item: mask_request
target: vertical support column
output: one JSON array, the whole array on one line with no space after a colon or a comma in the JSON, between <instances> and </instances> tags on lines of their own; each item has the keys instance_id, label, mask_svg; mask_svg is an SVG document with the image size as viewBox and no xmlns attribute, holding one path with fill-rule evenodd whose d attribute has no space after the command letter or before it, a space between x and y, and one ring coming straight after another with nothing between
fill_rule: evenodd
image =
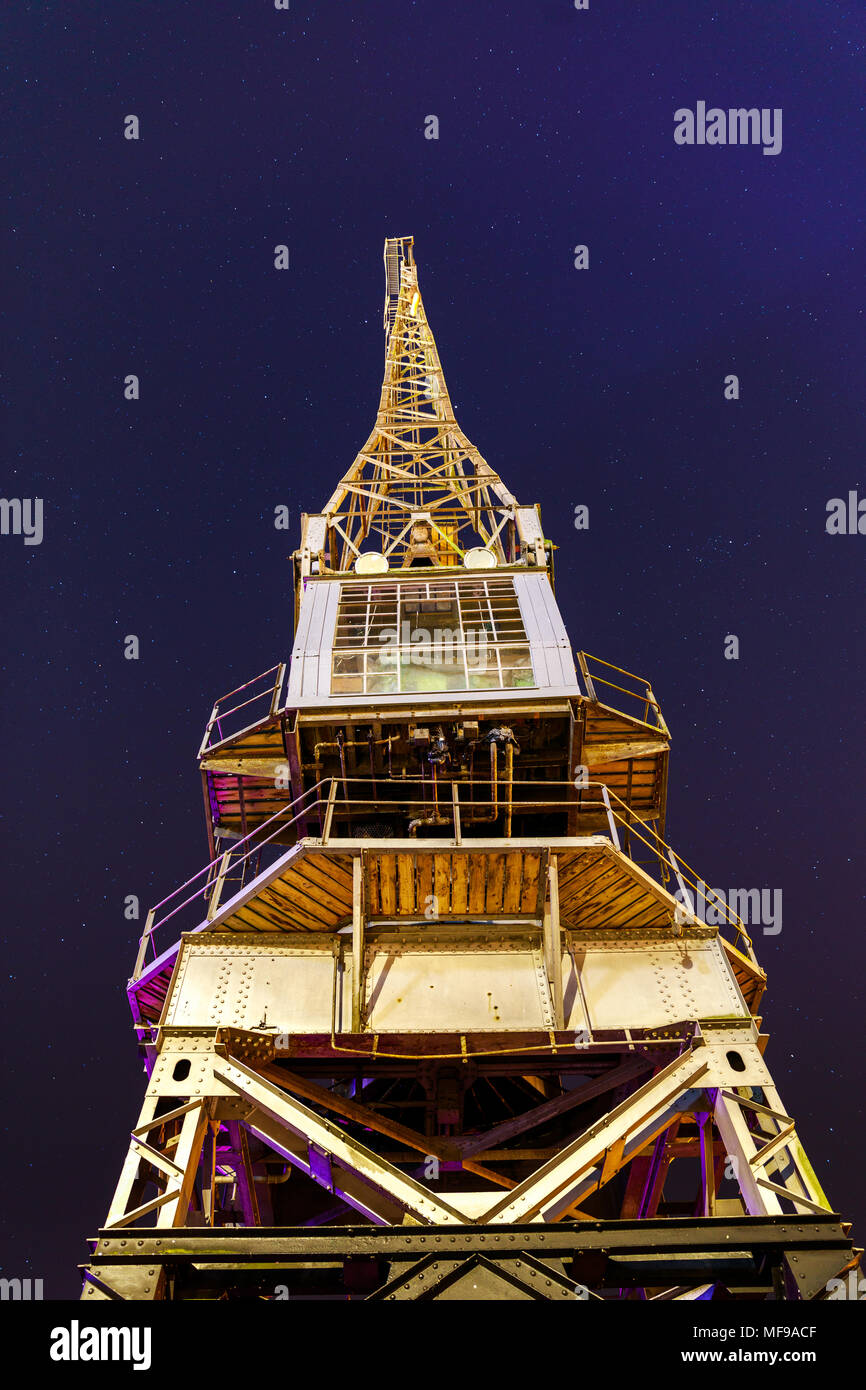
<instances>
[{"instance_id":1,"label":"vertical support column","mask_svg":"<svg viewBox=\"0 0 866 1390\"><path fill-rule=\"evenodd\" d=\"M304 790L299 741L297 729L298 725L298 715L295 711L291 729L289 729L287 715L282 715L280 722L283 746L290 777L290 798L293 805L297 805L297 839L306 837L309 833L306 811L303 805ZM310 802L311 810L315 803Z\"/></svg>"},{"instance_id":2,"label":"vertical support column","mask_svg":"<svg viewBox=\"0 0 866 1390\"><path fill-rule=\"evenodd\" d=\"M643 1193L637 1215L641 1218L651 1219L655 1217L664 1192L665 1183L672 1158L672 1145L680 1126L681 1116L677 1116L671 1125L659 1135L654 1144Z\"/></svg>"},{"instance_id":3,"label":"vertical support column","mask_svg":"<svg viewBox=\"0 0 866 1390\"><path fill-rule=\"evenodd\" d=\"M721 1087L715 1093L714 1118L729 1157L733 1162L739 1189L749 1215L758 1216L783 1214L778 1195L772 1191L760 1186L752 1169L751 1160L758 1149L736 1099L728 1099Z\"/></svg>"},{"instance_id":4,"label":"vertical support column","mask_svg":"<svg viewBox=\"0 0 866 1390\"><path fill-rule=\"evenodd\" d=\"M621 847L615 818L612 810L608 788L605 784L601 784L602 797L605 805L611 840L612 843L618 851Z\"/></svg>"},{"instance_id":5,"label":"vertical support column","mask_svg":"<svg viewBox=\"0 0 866 1390\"><path fill-rule=\"evenodd\" d=\"M364 946L363 931L364 924L363 913L363 864L362 857L359 853L353 860L353 906L352 929L352 993L351 1030L353 1034L361 1033L361 1007L363 980Z\"/></svg>"},{"instance_id":6,"label":"vertical support column","mask_svg":"<svg viewBox=\"0 0 866 1390\"><path fill-rule=\"evenodd\" d=\"M336 779L332 778L330 784L326 808L324 824L322 832L321 841L323 845L327 844L330 837L334 811L334 806L337 784Z\"/></svg>"},{"instance_id":7,"label":"vertical support column","mask_svg":"<svg viewBox=\"0 0 866 1390\"><path fill-rule=\"evenodd\" d=\"M554 854L550 859L548 870L548 898L543 919L543 945L546 969L551 989L555 1029L562 1030L564 1026L563 1016L562 961L562 948L559 903L558 870L557 858Z\"/></svg>"},{"instance_id":8,"label":"vertical support column","mask_svg":"<svg viewBox=\"0 0 866 1390\"><path fill-rule=\"evenodd\" d=\"M218 912L225 880L232 854L231 849L224 852L220 859L219 866L208 904L207 913L207 920L212 921Z\"/></svg>"},{"instance_id":9,"label":"vertical support column","mask_svg":"<svg viewBox=\"0 0 866 1390\"><path fill-rule=\"evenodd\" d=\"M213 1227L217 1195L216 1190L216 1143L219 1126L218 1122L210 1121L205 1134L202 1152L202 1169L201 1184L203 1213L207 1224Z\"/></svg>"},{"instance_id":10,"label":"vertical support column","mask_svg":"<svg viewBox=\"0 0 866 1390\"><path fill-rule=\"evenodd\" d=\"M236 1159L236 1175L239 1195L245 1225L250 1226L261 1225L253 1170L249 1153L249 1148L246 1130L238 1121L230 1121L228 1127L233 1153Z\"/></svg>"},{"instance_id":11,"label":"vertical support column","mask_svg":"<svg viewBox=\"0 0 866 1390\"><path fill-rule=\"evenodd\" d=\"M201 1152L202 1144L209 1120L205 1102L185 1114L174 1159L175 1164L182 1174L176 1193L159 1208L155 1226L160 1227L182 1226L185 1222Z\"/></svg>"},{"instance_id":12,"label":"vertical support column","mask_svg":"<svg viewBox=\"0 0 866 1390\"><path fill-rule=\"evenodd\" d=\"M208 841L210 862L214 862L217 856L212 809L210 798L208 774L205 770L201 770L201 778L206 829Z\"/></svg>"},{"instance_id":13,"label":"vertical support column","mask_svg":"<svg viewBox=\"0 0 866 1390\"><path fill-rule=\"evenodd\" d=\"M716 1213L716 1195L713 1115L711 1110L696 1113L695 1117L700 1130L702 1217L714 1217Z\"/></svg>"}]
</instances>

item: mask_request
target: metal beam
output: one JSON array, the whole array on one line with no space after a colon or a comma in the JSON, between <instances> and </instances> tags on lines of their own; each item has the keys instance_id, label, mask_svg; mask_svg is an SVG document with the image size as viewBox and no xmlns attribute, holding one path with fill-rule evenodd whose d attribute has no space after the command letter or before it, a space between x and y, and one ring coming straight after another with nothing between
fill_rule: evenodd
<instances>
[{"instance_id":1,"label":"metal beam","mask_svg":"<svg viewBox=\"0 0 866 1390\"><path fill-rule=\"evenodd\" d=\"M514 1222L542 1212L546 1220L554 1220L557 1213L599 1186L676 1118L679 1112L693 1101L692 1091L708 1070L709 1060L690 1051L654 1077L622 1104L603 1118L499 1202L491 1207L485 1217L491 1223ZM608 1155L614 1146L618 1148L615 1166L608 1163ZM633 1152L626 1152L628 1142Z\"/></svg>"},{"instance_id":2,"label":"metal beam","mask_svg":"<svg viewBox=\"0 0 866 1390\"><path fill-rule=\"evenodd\" d=\"M432 1194L422 1185L404 1174L337 1126L332 1124L235 1059L224 1062L218 1058L213 1063L214 1076L240 1095L251 1101L259 1110L308 1144L313 1143L342 1167L353 1173L362 1181L384 1193L418 1221L433 1223L463 1222L464 1217L458 1210Z\"/></svg>"}]
</instances>

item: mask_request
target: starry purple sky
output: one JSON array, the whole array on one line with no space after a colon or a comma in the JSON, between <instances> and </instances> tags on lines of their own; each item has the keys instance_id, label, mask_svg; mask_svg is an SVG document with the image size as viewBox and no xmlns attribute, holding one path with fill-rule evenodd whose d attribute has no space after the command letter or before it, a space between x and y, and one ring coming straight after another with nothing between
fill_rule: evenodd
<instances>
[{"instance_id":1,"label":"starry purple sky","mask_svg":"<svg viewBox=\"0 0 866 1390\"><path fill-rule=\"evenodd\" d=\"M144 1088L124 995L139 925L123 920L124 896L157 901L207 857L195 754L213 698L288 655L291 644L291 551L300 512L321 507L371 428L382 374L383 237L414 234L423 296L461 425L523 502L539 501L556 553L557 593L574 644L651 678L673 734L668 838L713 886L782 889L783 932L755 940L771 983L764 1011L771 1071L832 1201L864 1240L863 854L863 536L828 536L827 499L866 489L863 447L864 9L854 2L593 0L584 14L566 0L377 0L377 5L265 1L126 0L123 5L44 0L5 16L3 153L3 496L44 498L43 544L2 535L3 1021L5 1048L3 1274L45 1278L48 1297L76 1296L85 1237L101 1225ZM707 104L783 108L783 149L675 146L674 110ZM273 530L276 505L292 509L292 535ZM126 374L141 376L141 400L123 401ZM140 636L140 661L123 660L124 635ZM291 269L274 271L275 244L290 246ZM590 530L572 528L575 504L590 506ZM723 400L726 374L739 375L741 400ZM126 114L140 117L140 141L123 140ZM574 245L589 245L590 270L574 270ZM724 660L726 635L740 637L740 661ZM439 141L423 138L428 114L440 118Z\"/></svg>"}]
</instances>

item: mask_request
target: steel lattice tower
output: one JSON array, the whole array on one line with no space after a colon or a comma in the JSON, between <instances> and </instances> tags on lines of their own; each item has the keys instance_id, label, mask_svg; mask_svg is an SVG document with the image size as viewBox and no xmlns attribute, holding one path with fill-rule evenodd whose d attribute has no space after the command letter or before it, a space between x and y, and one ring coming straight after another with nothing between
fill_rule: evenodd
<instances>
[{"instance_id":1,"label":"steel lattice tower","mask_svg":"<svg viewBox=\"0 0 866 1390\"><path fill-rule=\"evenodd\" d=\"M766 1065L759 1007L766 981L745 926L663 840L670 735L650 684L581 651L575 664L552 588L551 553L536 506L521 506L458 426L421 298L410 237L386 241L385 375L374 429L322 512L304 517L295 566L296 634L289 676L280 664L214 704L199 754L211 861L149 913L128 992L148 1079L144 1103L84 1283L83 1298L178 1299L224 1296L413 1299L824 1298L828 1281L856 1266L858 1254L820 1187Z\"/></svg>"}]
</instances>

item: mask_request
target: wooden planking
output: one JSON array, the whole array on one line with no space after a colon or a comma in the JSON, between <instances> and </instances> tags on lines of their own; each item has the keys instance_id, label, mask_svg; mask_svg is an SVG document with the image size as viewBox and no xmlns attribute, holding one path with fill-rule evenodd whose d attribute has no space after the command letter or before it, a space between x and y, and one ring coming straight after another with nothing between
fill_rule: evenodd
<instances>
[{"instance_id":1,"label":"wooden planking","mask_svg":"<svg viewBox=\"0 0 866 1390\"><path fill-rule=\"evenodd\" d=\"M669 910L644 884L634 879L618 861L608 862L600 871L592 872L589 868L584 875L570 878L567 891L560 899L561 914L568 923L599 927L633 927L666 925L669 919Z\"/></svg>"},{"instance_id":2,"label":"wooden planking","mask_svg":"<svg viewBox=\"0 0 866 1390\"><path fill-rule=\"evenodd\" d=\"M626 736L633 741L658 741L664 737L663 732L651 724L647 725L637 714L629 715L613 710L602 702L598 704L589 703L587 707L586 722L586 742L596 739L607 740L614 736ZM640 702L635 701L635 712L639 707Z\"/></svg>"},{"instance_id":3,"label":"wooden planking","mask_svg":"<svg viewBox=\"0 0 866 1390\"><path fill-rule=\"evenodd\" d=\"M593 924L603 927L612 927L639 924L638 919L645 914L647 906L647 896L640 886L633 884L619 885L618 889L612 889L594 906L581 906L578 912L578 919L585 925Z\"/></svg>"},{"instance_id":4,"label":"wooden planking","mask_svg":"<svg viewBox=\"0 0 866 1390\"><path fill-rule=\"evenodd\" d=\"M470 850L422 850L416 852L369 852L367 861L368 906L372 916L421 916L435 897L438 915L456 917L464 914L473 916L537 914L539 886L543 856L541 852L519 850L474 852Z\"/></svg>"},{"instance_id":5,"label":"wooden planking","mask_svg":"<svg viewBox=\"0 0 866 1390\"><path fill-rule=\"evenodd\" d=\"M295 868L274 881L274 886L279 886L284 895L287 894L307 905L311 911L327 920L337 920L351 910L351 901L347 906L345 898L339 897L326 890L314 881L307 878Z\"/></svg>"},{"instance_id":6,"label":"wooden planking","mask_svg":"<svg viewBox=\"0 0 866 1390\"><path fill-rule=\"evenodd\" d=\"M451 903L452 913L456 915L467 912L468 908L469 870L468 854L454 854L452 866Z\"/></svg>"},{"instance_id":7,"label":"wooden planking","mask_svg":"<svg viewBox=\"0 0 866 1390\"><path fill-rule=\"evenodd\" d=\"M596 890L591 894L586 895L578 894L572 895L564 905L560 899L560 912L570 921L579 921L588 925L593 921L602 926L608 922L612 900L623 892L623 885L616 876L606 876L604 882L596 885ZM635 887L632 881L627 890Z\"/></svg>"},{"instance_id":8,"label":"wooden planking","mask_svg":"<svg viewBox=\"0 0 866 1390\"><path fill-rule=\"evenodd\" d=\"M303 869L297 869L284 877L283 881L290 888L326 908L337 918L345 916L351 909L351 899L344 895L338 895L331 891L333 881L322 878L310 865Z\"/></svg>"},{"instance_id":9,"label":"wooden planking","mask_svg":"<svg viewBox=\"0 0 866 1390\"><path fill-rule=\"evenodd\" d=\"M505 877L503 895L503 911L507 914L514 914L520 911L521 901L523 856L520 851L509 851L506 855Z\"/></svg>"},{"instance_id":10,"label":"wooden planking","mask_svg":"<svg viewBox=\"0 0 866 1390\"><path fill-rule=\"evenodd\" d=\"M331 880L334 885L333 891L350 904L352 899L352 856L343 856L333 858L324 854L314 852L305 854L300 861L301 865L315 865L319 872Z\"/></svg>"},{"instance_id":11,"label":"wooden planking","mask_svg":"<svg viewBox=\"0 0 866 1390\"><path fill-rule=\"evenodd\" d=\"M272 904L283 910L290 921L295 922L304 929L318 931L328 931L333 929L337 920L334 915L316 912L308 899L300 900L298 896L289 891L281 892L281 885L277 883L258 897L257 902L265 905Z\"/></svg>"},{"instance_id":12,"label":"wooden planking","mask_svg":"<svg viewBox=\"0 0 866 1390\"><path fill-rule=\"evenodd\" d=\"M494 915L502 912L505 866L505 853L494 853L489 856L487 878L486 911L489 915Z\"/></svg>"},{"instance_id":13,"label":"wooden planking","mask_svg":"<svg viewBox=\"0 0 866 1390\"><path fill-rule=\"evenodd\" d=\"M539 915L547 850L512 848L419 848L364 851L367 912L374 917L421 917L435 898L438 915L445 918ZM568 925L605 928L650 928L668 925L671 907L604 845L562 851L558 856L560 868L560 905L563 921ZM279 878L260 890L252 902L237 910L224 926L231 931L246 920L254 930L330 932L347 920L351 910L351 854L330 858L316 852L299 855Z\"/></svg>"},{"instance_id":14,"label":"wooden planking","mask_svg":"<svg viewBox=\"0 0 866 1390\"><path fill-rule=\"evenodd\" d=\"M221 765L229 763L234 771L237 764L254 763L265 758L272 758L275 764L286 761L280 724L269 716L267 725L255 726L241 736L229 735L230 741L223 745L205 750L200 761L201 765L211 770L219 770ZM215 727L212 732L212 737L219 735Z\"/></svg>"},{"instance_id":15,"label":"wooden planking","mask_svg":"<svg viewBox=\"0 0 866 1390\"><path fill-rule=\"evenodd\" d=\"M484 915L486 906L485 896L486 874L486 860L483 854L471 854L469 872L469 895L468 912L473 915Z\"/></svg>"},{"instance_id":16,"label":"wooden planking","mask_svg":"<svg viewBox=\"0 0 866 1390\"><path fill-rule=\"evenodd\" d=\"M600 856L597 860L586 864L582 873L570 874L560 886L560 906L565 910L570 910L572 906L583 902L592 897L599 891L604 891L605 885L614 879L617 873L616 865Z\"/></svg>"},{"instance_id":17,"label":"wooden planking","mask_svg":"<svg viewBox=\"0 0 866 1390\"><path fill-rule=\"evenodd\" d=\"M365 859L366 873L367 903L370 915L375 916L381 915L381 901L379 863L378 856L370 854Z\"/></svg>"},{"instance_id":18,"label":"wooden planking","mask_svg":"<svg viewBox=\"0 0 866 1390\"><path fill-rule=\"evenodd\" d=\"M665 909L663 904L646 898L643 903L636 906L636 911L628 916L623 910L619 913L616 925L626 928L637 928L661 926L668 926L670 919L670 914Z\"/></svg>"},{"instance_id":19,"label":"wooden planking","mask_svg":"<svg viewBox=\"0 0 866 1390\"><path fill-rule=\"evenodd\" d=\"M450 903L451 855L438 853L433 856L433 892L437 913L441 915L447 915L451 912Z\"/></svg>"},{"instance_id":20,"label":"wooden planking","mask_svg":"<svg viewBox=\"0 0 866 1390\"><path fill-rule=\"evenodd\" d=\"M416 911L415 884L415 857L409 854L402 853L397 855L397 867L399 910L401 914L411 915Z\"/></svg>"},{"instance_id":21,"label":"wooden planking","mask_svg":"<svg viewBox=\"0 0 866 1390\"><path fill-rule=\"evenodd\" d=\"M315 930L315 926L300 925L294 917L285 916L278 908L273 900L268 901L261 897L242 907L228 919L210 930L234 932L245 931L264 933L282 931Z\"/></svg>"},{"instance_id":22,"label":"wooden planking","mask_svg":"<svg viewBox=\"0 0 866 1390\"><path fill-rule=\"evenodd\" d=\"M537 912L538 896L538 886L541 861L541 854L528 852L523 857L523 878L520 909L522 913L533 913Z\"/></svg>"},{"instance_id":23,"label":"wooden planking","mask_svg":"<svg viewBox=\"0 0 866 1390\"><path fill-rule=\"evenodd\" d=\"M379 856L380 876L381 913L385 916L393 916L396 911L396 854L383 854Z\"/></svg>"},{"instance_id":24,"label":"wooden planking","mask_svg":"<svg viewBox=\"0 0 866 1390\"><path fill-rule=\"evenodd\" d=\"M418 856L417 873L418 911L423 913L430 904L433 894L433 868L432 859L429 854Z\"/></svg>"}]
</instances>

